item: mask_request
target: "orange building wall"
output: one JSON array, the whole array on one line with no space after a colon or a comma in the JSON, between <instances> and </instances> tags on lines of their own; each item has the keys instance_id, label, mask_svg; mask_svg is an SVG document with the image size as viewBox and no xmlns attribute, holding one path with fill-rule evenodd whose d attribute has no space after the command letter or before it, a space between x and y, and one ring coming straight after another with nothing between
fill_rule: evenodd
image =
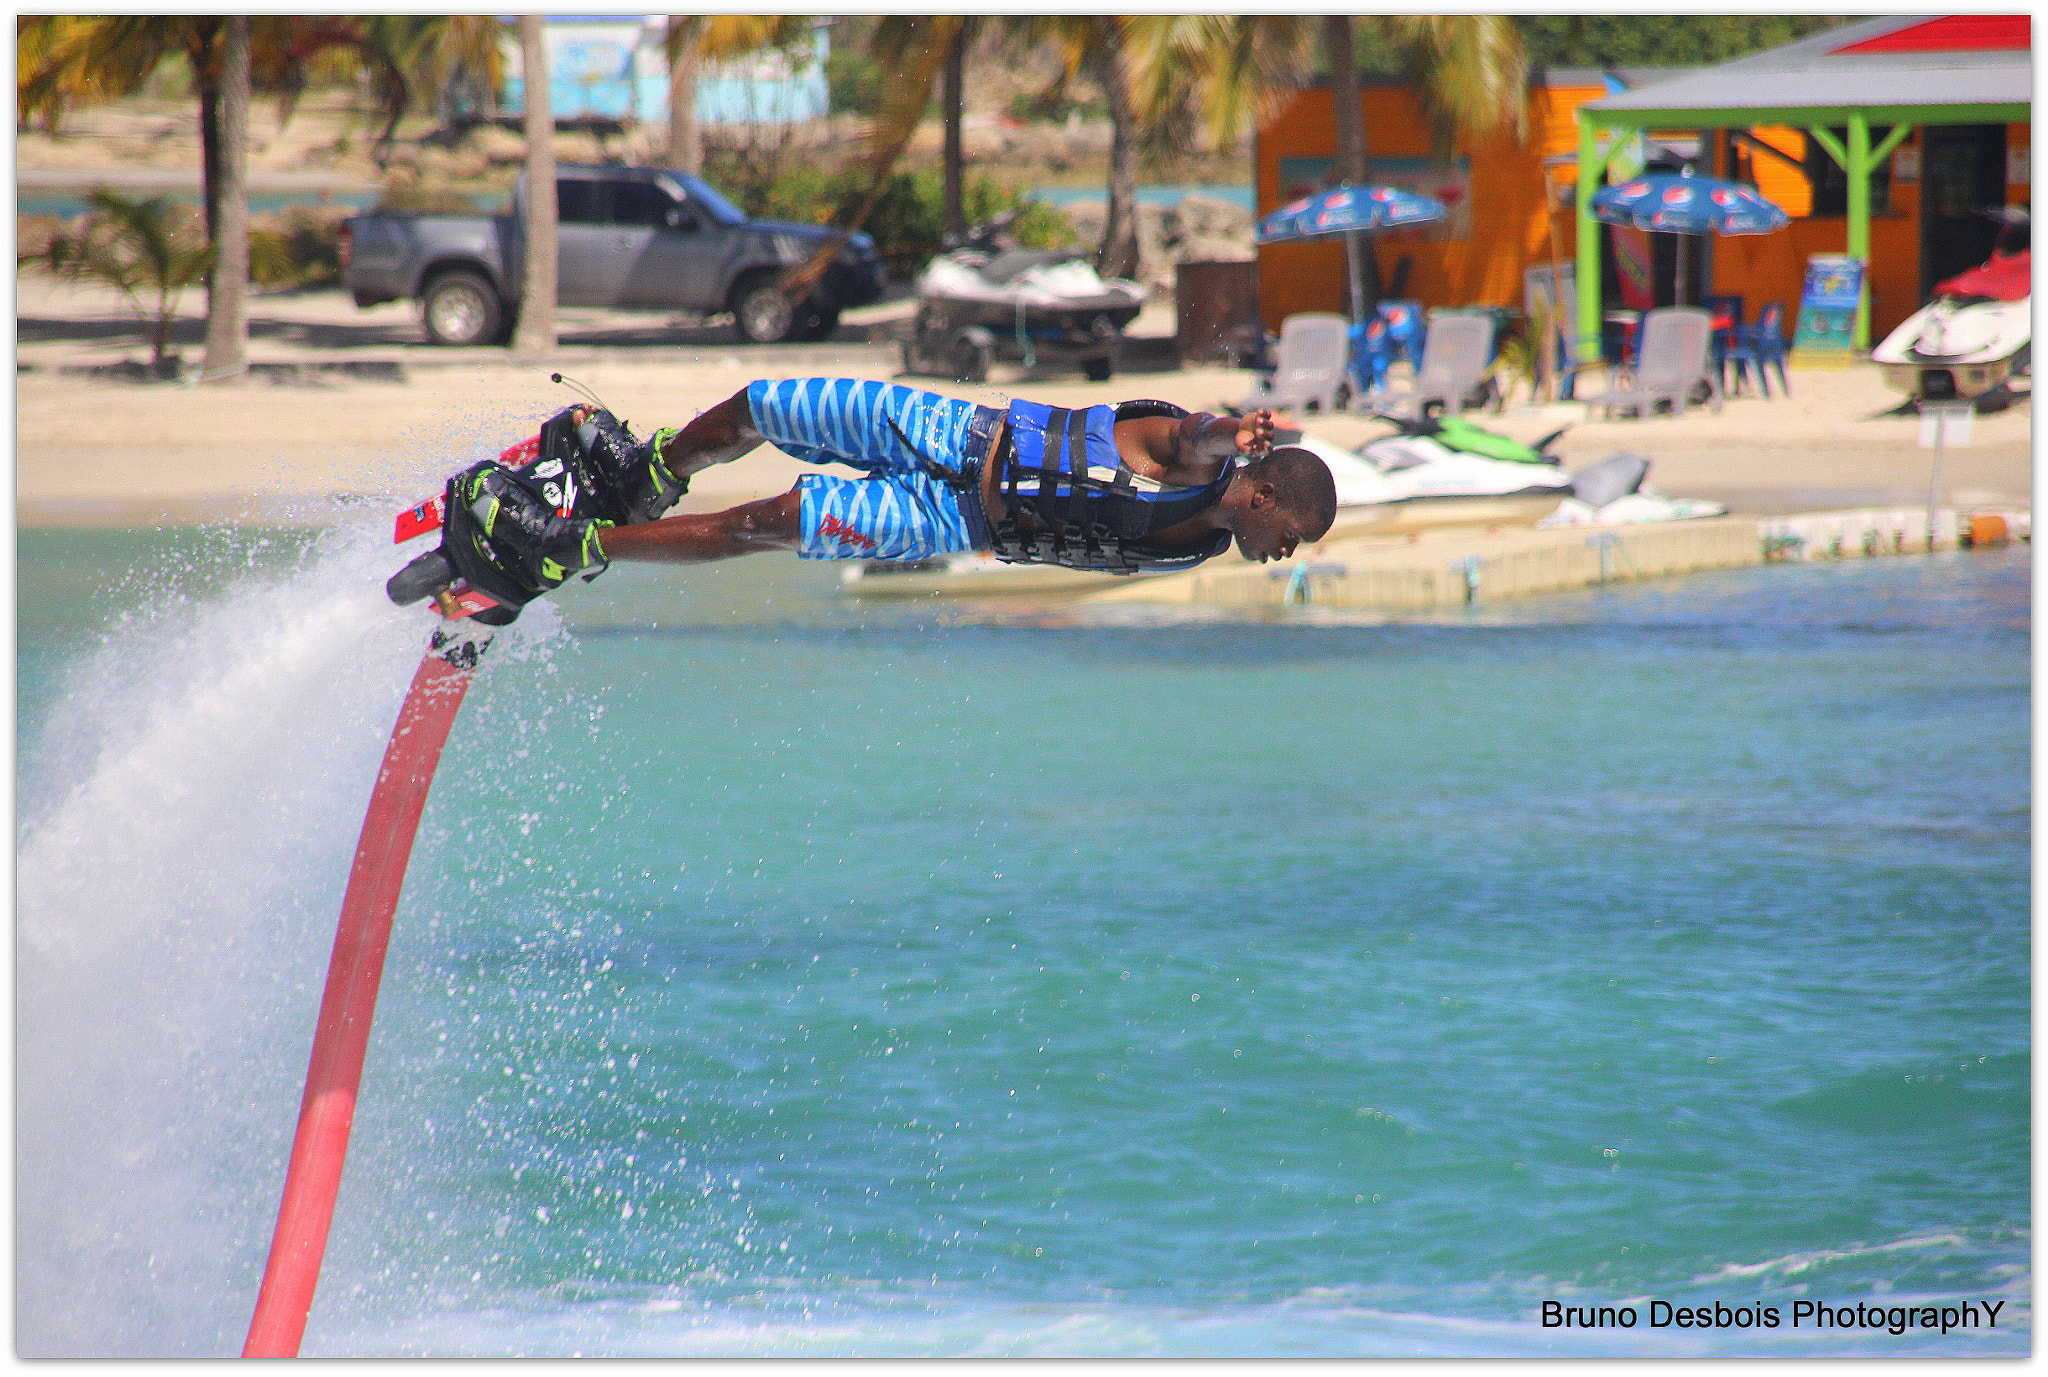
<instances>
[{"instance_id":1,"label":"orange building wall","mask_svg":"<svg viewBox=\"0 0 2048 1377\"><path fill-rule=\"evenodd\" d=\"M1454 153L1469 158L1472 195L1470 238L1436 239L1428 228L1363 237L1363 246L1376 246L1382 282L1389 282L1402 255L1414 258L1404 295L1428 307L1485 304L1520 306L1524 267L1550 261L1552 239L1545 222L1543 157L1577 150L1576 106L1604 93L1599 87L1532 91L1527 143L1505 136ZM1260 307L1265 324L1275 330L1286 316L1303 311L1348 312L1348 288L1342 239L1265 246L1260 249ZM1284 158L1332 156L1335 145L1333 102L1327 87L1303 90L1257 137L1255 199L1261 218L1283 203L1278 164ZM1431 154L1429 134L1407 90L1377 86L1362 92L1369 156L1420 157ZM1568 205L1555 216L1556 252L1562 264L1571 265L1576 240Z\"/></svg>"},{"instance_id":2,"label":"orange building wall","mask_svg":"<svg viewBox=\"0 0 2048 1377\"><path fill-rule=\"evenodd\" d=\"M1427 228L1365 237L1363 245L1376 245L1382 282L1389 282L1401 255L1414 258L1405 294L1427 307L1522 304L1524 268L1551 261L1553 239L1545 220L1543 158L1577 151L1577 106L1605 94L1596 86L1532 90L1527 143L1504 138L1455 152L1470 158L1472 228L1469 240L1434 239ZM1758 152L1750 160L1760 193L1795 217L1787 229L1765 235L1715 237L1713 248L1713 291L1744 296L1747 315L1769 301L1785 302L1787 333L1794 327L1809 254L1846 252L1846 218L1810 219L1811 190L1799 170ZM1263 246L1259 251L1259 308L1266 327L1276 330L1287 315L1305 311L1349 312L1343 241L1331 240ZM1872 339L1882 337L1919 307L1919 186L1893 180L1888 211L1871 220ZM1261 218L1282 204L1278 165L1283 158L1332 156L1335 144L1332 96L1326 87L1303 90L1256 137L1256 212ZM1406 89L1372 86L1362 91L1369 155L1427 156L1429 136ZM1555 254L1566 267L1575 261L1575 219L1568 199L1554 214ZM1807 135L1789 127L1758 127L1756 134L1794 158L1804 157ZM2008 129L2009 148L2031 148L2031 126L2016 123ZM2029 201L2030 183L2008 186L2009 204ZM1573 175L1570 166L1552 173L1553 183ZM1917 131L1905 143L1917 148Z\"/></svg>"}]
</instances>

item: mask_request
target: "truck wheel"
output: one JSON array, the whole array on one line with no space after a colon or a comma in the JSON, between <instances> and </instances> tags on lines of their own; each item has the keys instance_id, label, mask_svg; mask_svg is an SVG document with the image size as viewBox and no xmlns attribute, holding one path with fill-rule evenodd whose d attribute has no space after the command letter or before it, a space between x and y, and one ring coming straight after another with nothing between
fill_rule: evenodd
<instances>
[{"instance_id":1,"label":"truck wheel","mask_svg":"<svg viewBox=\"0 0 2048 1377\"><path fill-rule=\"evenodd\" d=\"M453 270L435 277L422 296L424 330L431 343L447 346L467 346L494 342L507 322L504 308L491 284L477 274Z\"/></svg>"},{"instance_id":2,"label":"truck wheel","mask_svg":"<svg viewBox=\"0 0 2048 1377\"><path fill-rule=\"evenodd\" d=\"M1082 365L1085 378L1090 381L1100 382L1110 380L1113 374L1114 362L1112 357L1106 356L1084 359Z\"/></svg>"},{"instance_id":3,"label":"truck wheel","mask_svg":"<svg viewBox=\"0 0 2048 1377\"><path fill-rule=\"evenodd\" d=\"M795 307L779 288L773 275L759 274L744 280L734 294L732 306L735 330L743 341L753 343L777 343L789 338L798 323Z\"/></svg>"}]
</instances>

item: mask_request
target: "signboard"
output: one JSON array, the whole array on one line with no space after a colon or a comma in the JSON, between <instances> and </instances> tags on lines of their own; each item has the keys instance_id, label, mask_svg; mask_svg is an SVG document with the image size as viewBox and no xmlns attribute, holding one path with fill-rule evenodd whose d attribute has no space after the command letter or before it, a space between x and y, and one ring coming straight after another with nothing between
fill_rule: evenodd
<instances>
[{"instance_id":1,"label":"signboard","mask_svg":"<svg viewBox=\"0 0 2048 1377\"><path fill-rule=\"evenodd\" d=\"M1810 255L1793 346L1794 362L1809 365L1845 365L1854 361L1853 332L1862 287L1864 266L1861 261L1844 255L1818 254Z\"/></svg>"}]
</instances>

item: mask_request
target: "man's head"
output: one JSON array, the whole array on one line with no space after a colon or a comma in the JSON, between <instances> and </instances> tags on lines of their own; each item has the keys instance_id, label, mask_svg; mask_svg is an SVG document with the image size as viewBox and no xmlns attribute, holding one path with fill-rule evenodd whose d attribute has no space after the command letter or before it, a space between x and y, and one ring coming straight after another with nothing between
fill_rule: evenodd
<instances>
[{"instance_id":1,"label":"man's head","mask_svg":"<svg viewBox=\"0 0 2048 1377\"><path fill-rule=\"evenodd\" d=\"M1261 562L1289 557L1300 543L1321 540L1333 523L1337 504L1334 480L1325 462L1310 449L1283 444L1241 467L1224 495L1220 513L1244 557Z\"/></svg>"}]
</instances>

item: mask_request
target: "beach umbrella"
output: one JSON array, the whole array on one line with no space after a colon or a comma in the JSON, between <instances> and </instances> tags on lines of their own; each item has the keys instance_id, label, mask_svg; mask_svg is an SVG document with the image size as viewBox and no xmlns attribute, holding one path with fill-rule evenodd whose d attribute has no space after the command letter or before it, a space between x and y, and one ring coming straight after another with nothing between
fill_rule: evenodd
<instances>
[{"instance_id":1,"label":"beach umbrella","mask_svg":"<svg viewBox=\"0 0 2048 1377\"><path fill-rule=\"evenodd\" d=\"M1290 202L1261 219L1256 230L1256 243L1263 244L1322 238L1340 234L1345 236L1353 325L1360 324L1363 310L1358 238L1361 234L1438 222L1448 217L1447 207L1433 198L1388 186L1341 186Z\"/></svg>"},{"instance_id":2,"label":"beach umbrella","mask_svg":"<svg viewBox=\"0 0 2048 1377\"><path fill-rule=\"evenodd\" d=\"M1764 234L1787 226L1789 214L1748 187L1710 177L1694 177L1689 172L1678 175L1649 175L1596 191L1591 200L1592 215L1601 222L1655 232L1691 234ZM1677 259L1674 296L1682 301L1685 278L1684 254Z\"/></svg>"}]
</instances>

